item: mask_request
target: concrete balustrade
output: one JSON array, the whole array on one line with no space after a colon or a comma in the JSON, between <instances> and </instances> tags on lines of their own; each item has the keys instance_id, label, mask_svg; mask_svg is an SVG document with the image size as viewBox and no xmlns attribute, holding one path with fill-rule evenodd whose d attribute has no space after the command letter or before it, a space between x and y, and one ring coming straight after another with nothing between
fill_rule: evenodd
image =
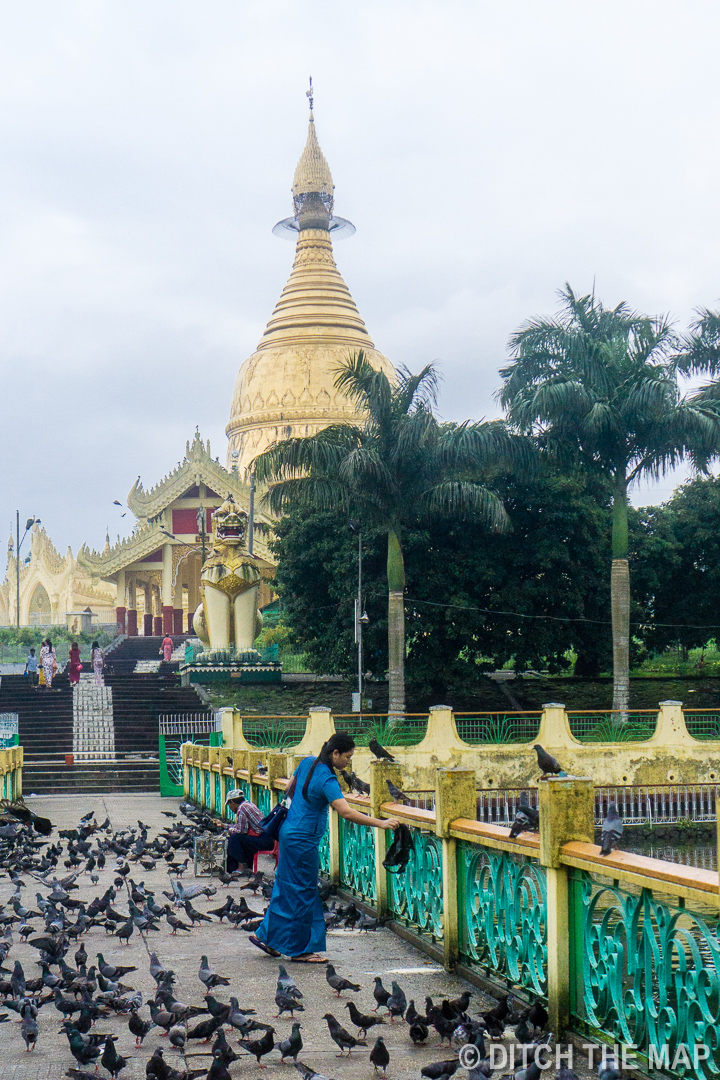
<instances>
[{"instance_id":1,"label":"concrete balustrade","mask_svg":"<svg viewBox=\"0 0 720 1080\"><path fill-rule=\"evenodd\" d=\"M550 1029L559 1034L592 1030L596 1037L612 1043L618 1014L626 1008L628 985L643 986L634 997L633 1014L662 1000L671 984L680 1001L695 999L695 951L712 958L718 947L713 928L720 914L719 874L616 850L604 858L593 840L594 786L587 776L554 777L539 782L540 829L510 839L510 828L475 820L477 773L470 765L436 766L433 774L434 810L390 802L387 793L387 779L407 790L410 780L402 762L373 761L369 766L370 796L347 795L348 801L362 813L397 818L410 828L414 844L409 868L395 877L383 868L388 833L347 825L331 810L325 846L321 846L321 872L358 903L388 919L387 925L451 970L456 968L478 985L512 989L529 1000L538 997L547 1001ZM231 787L241 786L255 802L269 806L282 797L301 755L183 745L186 797L212 812L224 814L224 796ZM688 1027L684 1018L695 1012L679 1009L672 1051L692 1037L701 1042L702 1032ZM644 1032L639 1061L661 1049L653 1043L657 1025L635 1023ZM718 1017L704 1004L702 1014L710 1047ZM682 735L681 714L676 710L669 720ZM698 1080L708 1080L701 1067L689 1071ZM558 709L551 722L562 723L562 709ZM347 843L352 848L349 886ZM669 1000L664 1006L671 1013L676 1006Z\"/></svg>"},{"instance_id":2,"label":"concrete balustrade","mask_svg":"<svg viewBox=\"0 0 720 1080\"><path fill-rule=\"evenodd\" d=\"M454 711L447 705L430 708L425 736L415 745L392 745L388 747L401 765L408 786L414 790L432 790L437 767L469 767L475 771L478 789L535 787L539 775L534 744L538 743L559 760L566 772L577 775L590 774L597 786L664 784L704 784L720 782L720 740L694 738L688 730L687 721L694 714L684 711L679 702L667 701L646 718L655 729L650 738L639 740L626 739L604 742L584 742L573 735L565 706L554 703L546 704L538 718L537 735L524 742L491 742L473 745L460 739ZM336 729L336 721L329 709L317 707L310 710L302 739L282 752L299 758L316 753ZM237 750L258 751L243 734L243 715L236 710L222 709L223 746ZM352 767L363 780L369 782L372 756L367 747L357 747ZM515 720L529 715L508 713L476 714L480 717L492 715ZM619 721L617 731L634 730L632 712L626 722ZM607 715L587 713L588 723ZM342 720L337 723L338 730L346 730ZM720 732L720 710L715 714ZM283 717L274 720L281 725Z\"/></svg>"}]
</instances>

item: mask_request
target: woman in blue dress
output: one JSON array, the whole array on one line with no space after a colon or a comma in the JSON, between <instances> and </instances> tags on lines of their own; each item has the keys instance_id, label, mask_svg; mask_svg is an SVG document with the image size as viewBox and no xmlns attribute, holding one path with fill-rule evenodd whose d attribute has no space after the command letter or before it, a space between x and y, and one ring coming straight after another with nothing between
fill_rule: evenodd
<instances>
[{"instance_id":1,"label":"woman in blue dress","mask_svg":"<svg viewBox=\"0 0 720 1080\"><path fill-rule=\"evenodd\" d=\"M326 934L322 906L318 892L319 844L327 829L329 805L344 819L365 826L384 829L396 829L399 823L394 819L381 820L358 812L347 803L333 769L348 768L355 748L354 740L349 735L335 734L323 746L317 758L305 758L294 772L295 788L288 814L279 834L279 859L270 904L261 925L249 939L255 946L274 957L282 955L306 963L325 963Z\"/></svg>"}]
</instances>

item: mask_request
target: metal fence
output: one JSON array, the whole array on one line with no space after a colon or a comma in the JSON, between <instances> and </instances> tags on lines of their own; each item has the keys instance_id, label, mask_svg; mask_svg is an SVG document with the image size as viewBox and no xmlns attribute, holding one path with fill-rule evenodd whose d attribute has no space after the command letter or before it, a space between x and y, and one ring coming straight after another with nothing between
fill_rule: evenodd
<instances>
[{"instance_id":1,"label":"metal fence","mask_svg":"<svg viewBox=\"0 0 720 1080\"><path fill-rule=\"evenodd\" d=\"M701 710L683 710L687 730L690 735L699 740L720 740L720 712L716 712Z\"/></svg>"},{"instance_id":2,"label":"metal fence","mask_svg":"<svg viewBox=\"0 0 720 1080\"><path fill-rule=\"evenodd\" d=\"M284 716L280 715L248 716L242 715L242 728L244 736L251 745L276 750L283 750L296 745L301 742L306 730L307 722L307 716Z\"/></svg>"},{"instance_id":3,"label":"metal fence","mask_svg":"<svg viewBox=\"0 0 720 1080\"><path fill-rule=\"evenodd\" d=\"M194 712L194 713L160 714L158 720L160 779L161 795L182 795L183 785L183 769L180 749L183 743L190 742L206 745L220 745L222 737L222 721L220 712Z\"/></svg>"},{"instance_id":4,"label":"metal fence","mask_svg":"<svg viewBox=\"0 0 720 1080\"><path fill-rule=\"evenodd\" d=\"M655 733L658 715L656 710L635 710L619 711L608 710L604 711L568 711L567 715L571 732L579 741L588 743L597 742L613 742L646 741Z\"/></svg>"},{"instance_id":5,"label":"metal fence","mask_svg":"<svg viewBox=\"0 0 720 1080\"><path fill-rule=\"evenodd\" d=\"M602 824L610 802L615 802L624 822L630 824L646 823L653 825L676 823L680 821L711 822L716 820L716 804L720 784L699 784L695 785L662 785L599 787L595 788L595 802L596 824Z\"/></svg>"},{"instance_id":6,"label":"metal fence","mask_svg":"<svg viewBox=\"0 0 720 1080\"><path fill-rule=\"evenodd\" d=\"M625 823L632 825L646 824L651 825L671 824L683 821L711 822L716 820L716 802L720 788L719 784L620 786L595 787L595 825L600 826L604 820L610 803L614 802ZM506 825L514 821L521 799L537 809L539 795L537 787L520 789L481 789L477 791L477 821Z\"/></svg>"},{"instance_id":7,"label":"metal fence","mask_svg":"<svg viewBox=\"0 0 720 1080\"><path fill-rule=\"evenodd\" d=\"M542 714L540 710L530 712L522 712L454 713L459 738L470 744L502 744L531 742L538 737Z\"/></svg>"},{"instance_id":8,"label":"metal fence","mask_svg":"<svg viewBox=\"0 0 720 1080\"><path fill-rule=\"evenodd\" d=\"M476 812L477 820L487 823L506 825L514 820L521 800L526 801L532 808L537 808L538 804L539 793L537 788L525 789L482 789L477 791Z\"/></svg>"},{"instance_id":9,"label":"metal fence","mask_svg":"<svg viewBox=\"0 0 720 1080\"><path fill-rule=\"evenodd\" d=\"M428 714L406 714L402 716L383 714L354 713L334 715L336 731L351 735L358 746L367 746L374 737L381 745L395 746L409 746L416 745L422 741L427 731Z\"/></svg>"}]
</instances>

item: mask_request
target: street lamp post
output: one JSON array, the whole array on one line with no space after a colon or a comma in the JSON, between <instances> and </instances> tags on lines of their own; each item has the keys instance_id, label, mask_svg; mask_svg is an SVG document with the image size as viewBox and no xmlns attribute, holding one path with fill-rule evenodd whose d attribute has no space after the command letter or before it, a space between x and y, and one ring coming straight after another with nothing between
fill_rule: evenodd
<instances>
[{"instance_id":1,"label":"street lamp post","mask_svg":"<svg viewBox=\"0 0 720 1080\"><path fill-rule=\"evenodd\" d=\"M358 539L358 586L357 595L354 602L354 627L355 641L357 648L357 663L358 685L357 693L353 695L353 712L362 712L363 672L363 643L362 636L363 626L367 625L369 620L363 606L362 593L362 534L360 526L357 522L351 521L347 525L353 533L357 533Z\"/></svg>"},{"instance_id":2,"label":"street lamp post","mask_svg":"<svg viewBox=\"0 0 720 1080\"><path fill-rule=\"evenodd\" d=\"M21 540L20 535L20 526L19 509L16 513L16 541L17 545L16 550L16 622L17 630L20 631L20 553L21 545L25 538L30 528L35 524L39 524L41 520L34 517L28 518L26 522L25 530Z\"/></svg>"}]
</instances>

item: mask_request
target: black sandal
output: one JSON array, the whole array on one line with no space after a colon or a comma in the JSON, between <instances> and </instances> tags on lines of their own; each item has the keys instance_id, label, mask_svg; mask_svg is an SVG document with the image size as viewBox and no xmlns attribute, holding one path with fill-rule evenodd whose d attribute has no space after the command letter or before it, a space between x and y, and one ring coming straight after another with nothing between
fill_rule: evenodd
<instances>
[{"instance_id":1,"label":"black sandal","mask_svg":"<svg viewBox=\"0 0 720 1080\"><path fill-rule=\"evenodd\" d=\"M279 958L282 954L264 943L254 935L250 935L248 940L256 947L268 955L274 958Z\"/></svg>"}]
</instances>

